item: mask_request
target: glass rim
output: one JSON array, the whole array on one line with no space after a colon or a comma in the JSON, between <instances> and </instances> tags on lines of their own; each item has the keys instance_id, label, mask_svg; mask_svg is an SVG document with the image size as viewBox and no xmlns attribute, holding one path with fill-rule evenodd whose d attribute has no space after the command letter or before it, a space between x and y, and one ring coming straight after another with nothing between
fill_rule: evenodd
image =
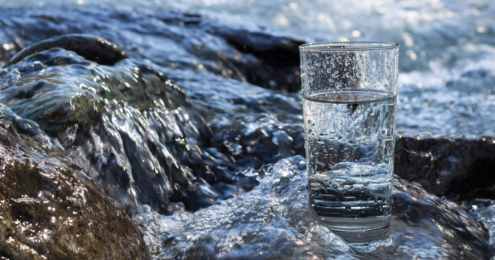
<instances>
[{"instance_id":1,"label":"glass rim","mask_svg":"<svg viewBox=\"0 0 495 260\"><path fill-rule=\"evenodd\" d=\"M399 49L399 44L395 42L385 42L363 41L356 41L354 42L326 42L308 43L300 45L299 48L300 51L319 52L339 52L358 51L381 50Z\"/></svg>"}]
</instances>

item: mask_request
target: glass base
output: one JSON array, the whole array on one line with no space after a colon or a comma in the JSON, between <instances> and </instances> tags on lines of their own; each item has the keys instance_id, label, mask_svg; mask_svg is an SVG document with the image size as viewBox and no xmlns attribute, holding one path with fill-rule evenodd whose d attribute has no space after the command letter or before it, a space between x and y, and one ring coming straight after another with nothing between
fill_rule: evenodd
<instances>
[{"instance_id":1,"label":"glass base","mask_svg":"<svg viewBox=\"0 0 495 260\"><path fill-rule=\"evenodd\" d=\"M360 218L340 217L335 217L317 216L319 222L334 231L360 231L360 232L373 230L377 229L381 229L390 225L391 221L391 215L384 216L377 216Z\"/></svg>"},{"instance_id":2,"label":"glass base","mask_svg":"<svg viewBox=\"0 0 495 260\"><path fill-rule=\"evenodd\" d=\"M347 242L353 244L365 244L378 241L391 241L391 233L390 229L391 219L391 215L386 216L380 216L361 218L348 218L324 217L318 216L317 219L321 224L326 226Z\"/></svg>"}]
</instances>

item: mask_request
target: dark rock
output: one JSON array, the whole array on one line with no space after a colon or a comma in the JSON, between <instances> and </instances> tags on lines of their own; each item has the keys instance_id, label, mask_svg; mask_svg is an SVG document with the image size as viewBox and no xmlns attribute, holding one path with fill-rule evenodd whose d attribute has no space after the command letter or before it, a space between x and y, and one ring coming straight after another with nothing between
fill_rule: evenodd
<instances>
[{"instance_id":1,"label":"dark rock","mask_svg":"<svg viewBox=\"0 0 495 260\"><path fill-rule=\"evenodd\" d=\"M79 34L69 34L44 40L30 46L17 53L6 65L7 66L18 63L26 57L31 55L37 53L54 48L61 48L69 51L73 51L87 60L93 61L105 65L112 65L121 60L128 58L124 51L120 49L114 44L101 37Z\"/></svg>"},{"instance_id":2,"label":"dark rock","mask_svg":"<svg viewBox=\"0 0 495 260\"><path fill-rule=\"evenodd\" d=\"M19 120L18 116L2 105L2 117L0 123L0 258L13 259L148 259L149 254L140 230L128 217L122 209L100 192L96 185L77 167L56 158L57 147L45 147L52 157L48 158L36 152L45 145L39 141L48 139L33 121L23 120L35 130L26 134L19 130L19 124L9 119ZM38 135L38 141L25 142Z\"/></svg>"},{"instance_id":3,"label":"dark rock","mask_svg":"<svg viewBox=\"0 0 495 260\"><path fill-rule=\"evenodd\" d=\"M258 28L254 30L240 27L228 27L222 26L209 22L208 24L207 31L225 38L228 43L241 52L251 54L263 62L266 66L260 66L257 71L250 71L246 74L248 82L268 88L277 89L283 88L290 92L299 91L301 86L299 65L300 65L299 51L298 47L306 42L304 41L282 36L278 36L271 32ZM272 76L281 74L286 74L285 82L278 79Z\"/></svg>"},{"instance_id":4,"label":"dark rock","mask_svg":"<svg viewBox=\"0 0 495 260\"><path fill-rule=\"evenodd\" d=\"M439 196L444 196L448 199L458 201L478 198L495 199L495 139L491 137L440 136L408 135L399 135L397 139L395 161L395 174L406 180L420 183L429 192Z\"/></svg>"}]
</instances>

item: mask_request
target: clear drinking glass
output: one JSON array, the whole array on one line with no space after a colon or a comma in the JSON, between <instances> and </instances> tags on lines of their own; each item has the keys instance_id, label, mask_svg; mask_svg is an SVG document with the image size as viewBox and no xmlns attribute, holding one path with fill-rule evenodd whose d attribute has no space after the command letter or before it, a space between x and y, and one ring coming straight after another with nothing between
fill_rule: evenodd
<instances>
[{"instance_id":1,"label":"clear drinking glass","mask_svg":"<svg viewBox=\"0 0 495 260\"><path fill-rule=\"evenodd\" d=\"M300 46L303 105L306 154L307 158L310 205L320 222L335 231L358 232L385 229L391 224L391 198L394 163L395 129L395 121L398 69L398 43L364 42L346 42L344 43L325 43L305 44Z\"/></svg>"}]
</instances>

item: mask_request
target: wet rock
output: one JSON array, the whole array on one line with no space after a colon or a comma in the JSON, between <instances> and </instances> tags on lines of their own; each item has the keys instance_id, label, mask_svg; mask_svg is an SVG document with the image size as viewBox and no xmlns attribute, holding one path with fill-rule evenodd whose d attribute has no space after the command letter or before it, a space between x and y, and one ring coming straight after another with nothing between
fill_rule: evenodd
<instances>
[{"instance_id":1,"label":"wet rock","mask_svg":"<svg viewBox=\"0 0 495 260\"><path fill-rule=\"evenodd\" d=\"M252 68L246 74L248 82L267 88L274 89L284 89L290 92L294 92L299 91L301 86L299 65L300 65L299 51L298 46L305 43L304 41L278 35L265 29L260 28L228 27L222 24L207 22L207 31L226 39L227 43L235 48L242 53L251 54L261 61L266 65L259 66L258 71ZM277 76L286 74L285 78L282 82Z\"/></svg>"},{"instance_id":2,"label":"wet rock","mask_svg":"<svg viewBox=\"0 0 495 260\"><path fill-rule=\"evenodd\" d=\"M223 153L231 155L235 159L235 164L239 167L253 167L258 168L265 164L274 163L283 158L298 154L304 154L304 138L302 132L302 126L299 124L281 123L276 117L264 116L254 117L247 116L235 118L227 125L213 125L213 131L215 132L218 145Z\"/></svg>"},{"instance_id":3,"label":"wet rock","mask_svg":"<svg viewBox=\"0 0 495 260\"><path fill-rule=\"evenodd\" d=\"M55 145L49 147L45 144L50 140L31 120L24 120L23 125L30 125L31 131L25 133L17 121L21 119L1 104L2 117L0 123L0 257L12 259L149 259L148 250L138 227L130 220L125 212L111 200L101 193L97 186L77 167L69 164L58 158L62 147ZM45 153L38 153L43 149Z\"/></svg>"},{"instance_id":4,"label":"wet rock","mask_svg":"<svg viewBox=\"0 0 495 260\"><path fill-rule=\"evenodd\" d=\"M66 149L72 163L79 165L96 183L102 190L120 203L130 213L141 203L148 204L160 212L165 213L169 201L182 201L188 209L192 210L211 205L216 198L202 199L209 197L200 186L209 185L221 181L229 181L229 173L222 170L216 174L221 178L210 179L210 184L203 182L202 173L206 168L202 162L203 148L213 145L213 134L201 115L201 110L191 103L183 89L178 86L162 73L155 71L151 65L134 61L129 59L118 62L113 66L106 66L88 60L74 52L59 48L55 44L54 48L32 54L17 63L6 68L5 73L0 77L3 87L0 91L0 100L21 117L32 120L51 137L60 140L62 145ZM76 35L77 40L91 38L86 36ZM218 169L214 162L211 168ZM45 45L53 41L47 40Z\"/></svg>"},{"instance_id":5,"label":"wet rock","mask_svg":"<svg viewBox=\"0 0 495 260\"><path fill-rule=\"evenodd\" d=\"M70 51L72 51L83 57L87 60L93 61L105 65L112 65L121 60L128 58L124 51L120 49L114 44L101 37L79 34L68 34L41 41L26 48L19 52L13 57L10 60L6 65L7 66L14 64L22 60L27 56L53 48L61 48Z\"/></svg>"},{"instance_id":6,"label":"wet rock","mask_svg":"<svg viewBox=\"0 0 495 260\"><path fill-rule=\"evenodd\" d=\"M416 135L399 135L396 146L395 165L395 174L406 180L420 183L427 191L439 196L444 196L449 199L458 201L467 200L472 200L476 198L484 198L491 199L495 198L495 145L493 137L439 136Z\"/></svg>"}]
</instances>

